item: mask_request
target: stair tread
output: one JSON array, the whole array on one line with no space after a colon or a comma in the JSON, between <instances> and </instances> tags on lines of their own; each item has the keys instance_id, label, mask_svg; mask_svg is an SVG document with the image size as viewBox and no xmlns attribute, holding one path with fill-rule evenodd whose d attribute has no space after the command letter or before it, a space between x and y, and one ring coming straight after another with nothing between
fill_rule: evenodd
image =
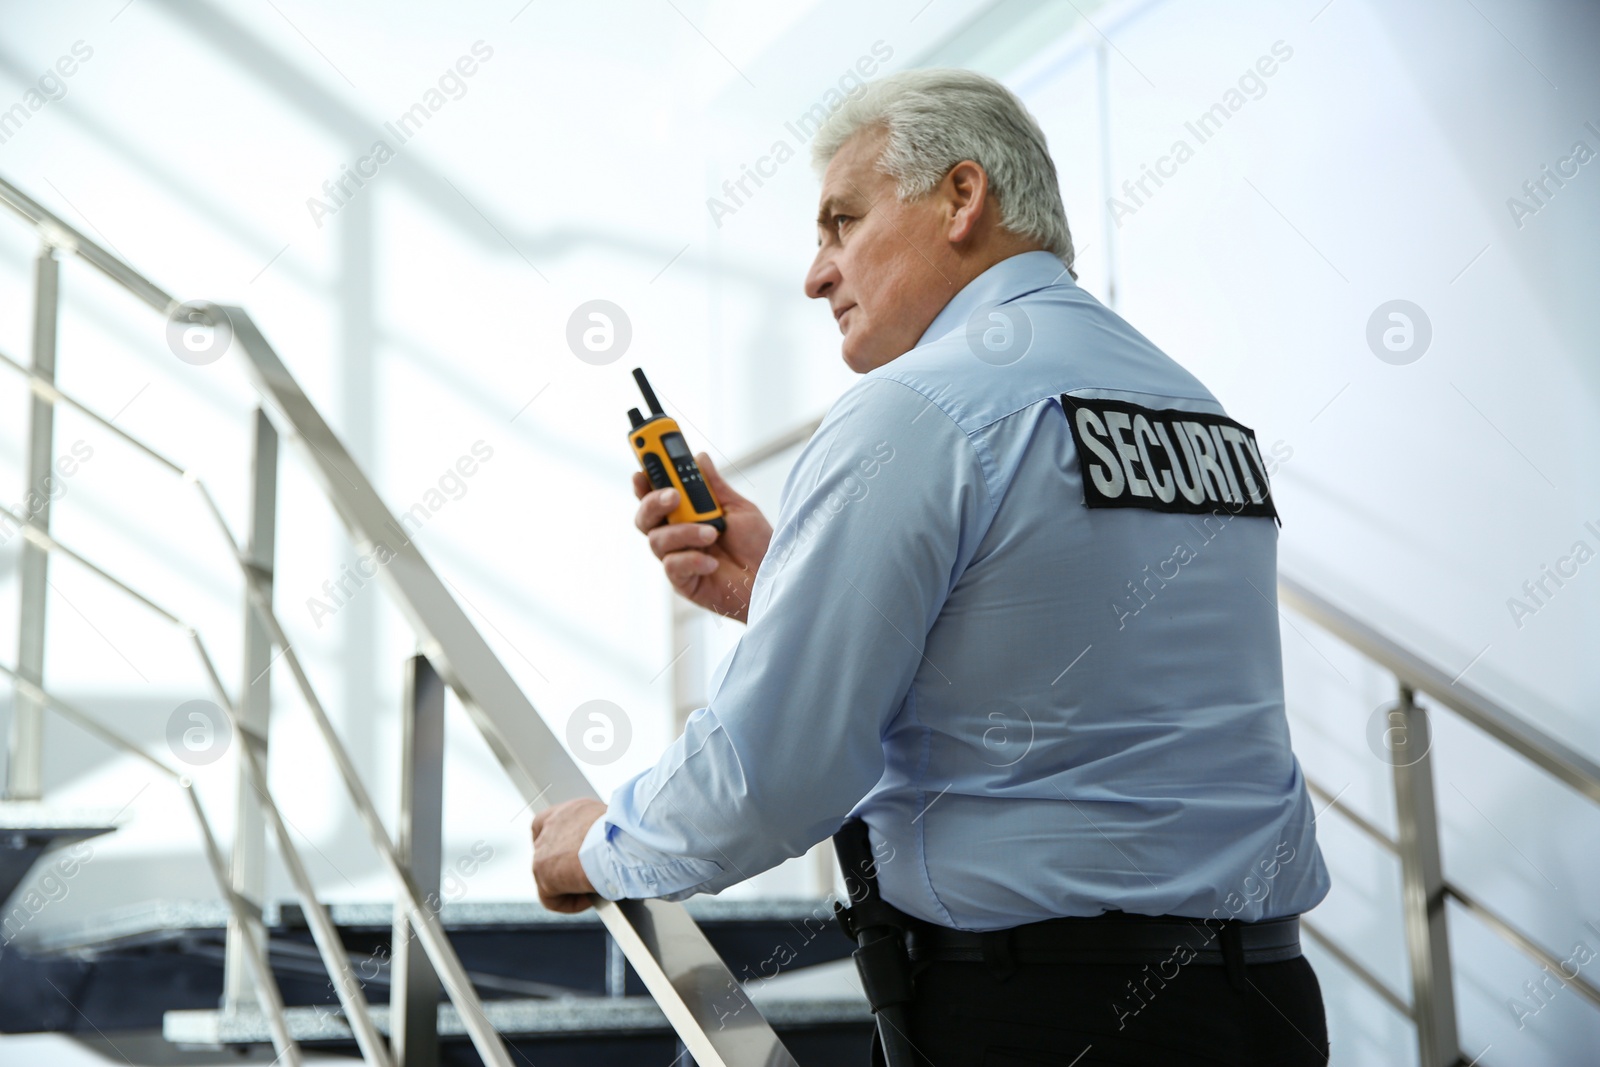
<instances>
[{"instance_id":1,"label":"stair tread","mask_svg":"<svg viewBox=\"0 0 1600 1067\"><path fill-rule=\"evenodd\" d=\"M224 930L230 917L226 905L219 901L153 900L99 914L39 932L29 940L28 949L36 953L63 952L141 942L183 932ZM473 928L566 926L597 927L600 921L592 910L574 915L552 912L531 901L444 902L439 914L446 929L459 931ZM831 902L810 898L726 899L708 897L685 902L689 913L699 923L832 921ZM391 903L364 902L328 903L333 922L340 927L385 929L392 924L394 907ZM263 911L268 927L281 927L283 906L295 902L270 902Z\"/></svg>"},{"instance_id":2,"label":"stair tread","mask_svg":"<svg viewBox=\"0 0 1600 1067\"><path fill-rule=\"evenodd\" d=\"M71 830L99 833L115 830L127 820L117 818L120 812L110 807L69 806L37 801L0 800L0 831L33 829L58 831Z\"/></svg>"},{"instance_id":3,"label":"stair tread","mask_svg":"<svg viewBox=\"0 0 1600 1067\"><path fill-rule=\"evenodd\" d=\"M669 1028L665 1015L653 1000L646 996L499 1000L483 1002L486 1016L497 1031L509 1037L540 1034L573 1034L663 1031ZM220 1010L167 1011L162 1030L167 1041L182 1045L260 1044L271 1041L266 1017L256 1010L227 1013ZM842 994L831 996L754 996L761 1012L771 1025L780 1027L862 1023L872 1018L864 998ZM290 1007L285 1014L292 1036L300 1042L351 1041L351 1028L335 1007ZM441 1037L466 1037L466 1030L453 1004L440 1004L438 1024ZM389 1006L372 1005L373 1021L384 1034L389 1032Z\"/></svg>"}]
</instances>

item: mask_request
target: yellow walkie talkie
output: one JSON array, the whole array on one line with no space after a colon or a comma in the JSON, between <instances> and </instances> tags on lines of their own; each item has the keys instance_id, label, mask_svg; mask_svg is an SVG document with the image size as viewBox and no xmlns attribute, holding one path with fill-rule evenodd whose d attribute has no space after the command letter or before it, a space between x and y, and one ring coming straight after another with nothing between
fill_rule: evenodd
<instances>
[{"instance_id":1,"label":"yellow walkie talkie","mask_svg":"<svg viewBox=\"0 0 1600 1067\"><path fill-rule=\"evenodd\" d=\"M636 407L627 411L631 425L630 442L654 490L673 488L679 492L679 504L667 517L667 523L704 522L720 530L726 530L723 510L713 496L676 422L665 414L641 367L632 372L651 413L647 420Z\"/></svg>"}]
</instances>

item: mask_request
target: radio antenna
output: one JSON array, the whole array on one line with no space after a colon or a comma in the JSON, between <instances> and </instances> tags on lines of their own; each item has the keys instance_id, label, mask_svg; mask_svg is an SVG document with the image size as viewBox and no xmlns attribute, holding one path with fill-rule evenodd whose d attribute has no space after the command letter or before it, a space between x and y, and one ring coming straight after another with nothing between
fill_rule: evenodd
<instances>
[{"instance_id":1,"label":"radio antenna","mask_svg":"<svg viewBox=\"0 0 1600 1067\"><path fill-rule=\"evenodd\" d=\"M642 393L653 416L659 416L665 414L658 399L641 368L635 368L632 373Z\"/></svg>"}]
</instances>

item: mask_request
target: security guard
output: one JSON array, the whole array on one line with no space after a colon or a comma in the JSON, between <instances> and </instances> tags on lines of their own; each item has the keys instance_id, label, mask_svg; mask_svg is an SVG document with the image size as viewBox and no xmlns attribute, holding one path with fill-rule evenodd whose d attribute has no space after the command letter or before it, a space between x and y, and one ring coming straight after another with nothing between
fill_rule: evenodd
<instances>
[{"instance_id":1,"label":"security guard","mask_svg":"<svg viewBox=\"0 0 1600 1067\"><path fill-rule=\"evenodd\" d=\"M813 142L823 177L818 252L804 285L839 321L844 360L864 377L834 405L786 478L775 529L700 456L729 518L725 533L692 524L659 525L674 501L636 478L639 523L679 592L749 624L699 709L656 765L619 788L608 805L577 801L542 812L534 822L535 878L547 906L578 911L594 892L608 899L713 893L804 852L855 816L868 827L869 879L888 907L907 991L879 1017L892 1061L934 1064L1325 1064L1326 1032L1318 981L1299 949L1296 915L1323 899L1329 884L1285 718L1275 591L1277 519L1268 476L1280 459L1182 367L1075 283L1071 242L1043 132L1009 90L972 72L921 69L885 78L846 100Z\"/></svg>"}]
</instances>

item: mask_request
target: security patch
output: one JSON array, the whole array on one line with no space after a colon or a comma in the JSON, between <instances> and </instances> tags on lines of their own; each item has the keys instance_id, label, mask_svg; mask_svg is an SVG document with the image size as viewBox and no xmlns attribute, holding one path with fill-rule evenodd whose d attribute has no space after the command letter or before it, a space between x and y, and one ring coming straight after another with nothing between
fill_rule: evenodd
<instances>
[{"instance_id":1,"label":"security patch","mask_svg":"<svg viewBox=\"0 0 1600 1067\"><path fill-rule=\"evenodd\" d=\"M1278 519L1265 466L1252 430L1223 415L1168 409L1152 409L1119 400L1084 398L1062 393L1060 399L1071 430L1083 476L1085 506L1093 508L1141 508L1166 512L1204 514L1225 510L1230 514Z\"/></svg>"}]
</instances>

